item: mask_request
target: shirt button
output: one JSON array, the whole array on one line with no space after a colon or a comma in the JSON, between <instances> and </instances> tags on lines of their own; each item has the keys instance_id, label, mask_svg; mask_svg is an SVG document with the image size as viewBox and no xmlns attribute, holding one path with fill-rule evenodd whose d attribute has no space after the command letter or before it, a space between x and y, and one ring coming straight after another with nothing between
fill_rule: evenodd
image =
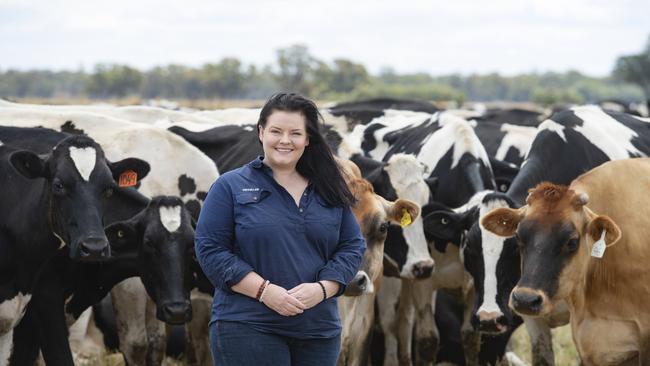
<instances>
[{"instance_id":1,"label":"shirt button","mask_svg":"<svg viewBox=\"0 0 650 366\"><path fill-rule=\"evenodd\" d=\"M305 193L302 195L306 197L307 195L307 193Z\"/></svg>"},{"instance_id":2,"label":"shirt button","mask_svg":"<svg viewBox=\"0 0 650 366\"><path fill-rule=\"evenodd\" d=\"M301 212L303 212L303 208L299 208L299 212L303 213Z\"/></svg>"},{"instance_id":3,"label":"shirt button","mask_svg":"<svg viewBox=\"0 0 650 366\"><path fill-rule=\"evenodd\" d=\"M253 200L257 200L257 196L253 196Z\"/></svg>"}]
</instances>

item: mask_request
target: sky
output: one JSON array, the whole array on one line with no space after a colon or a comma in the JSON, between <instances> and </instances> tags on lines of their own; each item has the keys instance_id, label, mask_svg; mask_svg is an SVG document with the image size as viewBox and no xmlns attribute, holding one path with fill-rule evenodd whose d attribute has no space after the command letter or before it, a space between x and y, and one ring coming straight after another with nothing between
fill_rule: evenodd
<instances>
[{"instance_id":1,"label":"sky","mask_svg":"<svg viewBox=\"0 0 650 366\"><path fill-rule=\"evenodd\" d=\"M115 63L126 64L143 70L172 63L195 66L218 61L225 57L236 57L246 64L262 65L276 63L276 50L296 44L306 45L311 55L328 63L340 57L364 64L372 74L389 67L400 73L424 72L435 75L499 72L504 75L515 75L519 73L576 70L592 76L607 76L611 71L618 56L641 52L650 35L650 0L492 0L488 1L446 0L357 1L353 0L300 1L248 0L227 1L213 0L103 0L0 0L0 71L11 69L91 70L98 63Z\"/></svg>"}]
</instances>

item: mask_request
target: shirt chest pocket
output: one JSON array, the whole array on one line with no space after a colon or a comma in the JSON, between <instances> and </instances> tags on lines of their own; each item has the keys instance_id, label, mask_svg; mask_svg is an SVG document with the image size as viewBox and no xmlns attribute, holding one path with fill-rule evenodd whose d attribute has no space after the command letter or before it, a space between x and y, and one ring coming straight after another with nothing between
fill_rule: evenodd
<instances>
[{"instance_id":1,"label":"shirt chest pocket","mask_svg":"<svg viewBox=\"0 0 650 366\"><path fill-rule=\"evenodd\" d=\"M265 190L261 190L259 191L243 192L235 194L235 208L234 212L235 216L235 224L244 227L256 227L273 225L274 221L273 217L275 213L271 212L275 209L269 202L268 197L271 193Z\"/></svg>"}]
</instances>

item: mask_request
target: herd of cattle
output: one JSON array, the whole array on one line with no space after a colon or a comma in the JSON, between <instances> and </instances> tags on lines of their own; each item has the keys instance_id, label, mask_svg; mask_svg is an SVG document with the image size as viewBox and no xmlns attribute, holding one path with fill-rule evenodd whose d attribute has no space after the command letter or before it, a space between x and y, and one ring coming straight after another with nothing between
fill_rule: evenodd
<instances>
[{"instance_id":1,"label":"herd of cattle","mask_svg":"<svg viewBox=\"0 0 650 366\"><path fill-rule=\"evenodd\" d=\"M368 244L361 269L338 301L343 328L339 365L418 365L439 364L471 365L524 364L508 347L509 336L523 323L530 335L534 365L555 365L550 328L570 323L584 365L619 364L650 359L650 331L643 319L646 296L631 283L641 280L647 250L628 244L630 237L644 238L645 228L632 236L627 229L647 226L647 200L639 186L650 180L647 160L633 159L635 165L604 165L586 178L580 175L609 161L650 155L650 119L594 106L577 106L550 113L524 109L438 110L426 102L378 99L323 108L323 130L347 177L347 182L358 201L353 210ZM166 354L180 347L191 364L211 365L207 335L213 289L193 256L193 227L210 186L222 174L252 160L262 152L255 130L259 109L231 109L211 111L177 111L145 106L50 106L0 102L0 241L0 365L30 365L44 360L47 365L74 365L74 357L105 346L121 351L128 365L160 365ZM573 264L582 236L619 246L608 250L599 266L588 258ZM597 217L584 236L576 210ZM636 323L613 321L619 312L640 317ZM411 225L399 225L404 209L411 213ZM575 282L586 288L579 297L568 284ZM545 248L545 242L562 241L561 247ZM602 184L603 179L619 184L614 188ZM184 331L184 341L177 340L178 330ZM565 186L581 176L568 191Z\"/></svg>"}]
</instances>

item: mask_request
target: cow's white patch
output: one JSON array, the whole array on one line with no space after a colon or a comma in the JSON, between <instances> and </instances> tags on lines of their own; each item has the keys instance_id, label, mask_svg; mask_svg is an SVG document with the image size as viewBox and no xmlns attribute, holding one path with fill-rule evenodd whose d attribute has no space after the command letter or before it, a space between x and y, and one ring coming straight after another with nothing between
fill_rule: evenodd
<instances>
[{"instance_id":1,"label":"cow's white patch","mask_svg":"<svg viewBox=\"0 0 650 366\"><path fill-rule=\"evenodd\" d=\"M159 208L160 220L163 225L170 233L176 231L180 227L181 223L181 206L173 206L169 207L165 206L160 206Z\"/></svg>"},{"instance_id":2,"label":"cow's white patch","mask_svg":"<svg viewBox=\"0 0 650 366\"><path fill-rule=\"evenodd\" d=\"M504 160L508 152L511 147L517 149L521 158L525 158L524 157L530 148L537 132L537 128L534 127L520 126L508 124L502 124L500 130L506 133L501 142L494 157L499 160Z\"/></svg>"},{"instance_id":3,"label":"cow's white patch","mask_svg":"<svg viewBox=\"0 0 650 366\"><path fill-rule=\"evenodd\" d=\"M565 126L562 125L550 119L547 119L538 126L538 132L540 132L544 130L548 130L557 134L566 142L567 142L566 136L565 136L564 132Z\"/></svg>"},{"instance_id":4,"label":"cow's white patch","mask_svg":"<svg viewBox=\"0 0 650 366\"><path fill-rule=\"evenodd\" d=\"M489 212L493 209L503 207L509 207L505 200L494 200L480 205L479 224L481 230L482 250L484 265L484 287L483 302L478 309L477 313L481 311L492 312L497 312L502 313L496 301L497 293L497 283L496 270L497 264L502 252L506 238L499 236L488 231L480 224L480 220Z\"/></svg>"},{"instance_id":5,"label":"cow's white patch","mask_svg":"<svg viewBox=\"0 0 650 366\"><path fill-rule=\"evenodd\" d=\"M631 139L638 136L636 132L616 120L607 114L600 108L596 106L582 106L573 108L575 115L584 121L582 126L575 126L574 130L580 133L608 156L610 160L623 159L628 158L632 155L641 156L646 156L631 143Z\"/></svg>"},{"instance_id":6,"label":"cow's white patch","mask_svg":"<svg viewBox=\"0 0 650 366\"><path fill-rule=\"evenodd\" d=\"M384 168L396 193L398 198L410 200L423 207L429 200L430 191L423 178L424 167L417 160L414 156L405 154L396 154L389 159L388 163ZM413 267L416 263L427 262L433 262L428 250L428 245L424 235L422 218L419 216L408 226L403 228L402 230L408 249L406 258L406 262L403 266L401 276L408 278L413 278Z\"/></svg>"},{"instance_id":7,"label":"cow's white patch","mask_svg":"<svg viewBox=\"0 0 650 366\"><path fill-rule=\"evenodd\" d=\"M0 146L4 145L3 144L2 140L1 142L0 140Z\"/></svg>"},{"instance_id":8,"label":"cow's white patch","mask_svg":"<svg viewBox=\"0 0 650 366\"><path fill-rule=\"evenodd\" d=\"M437 120L442 127L426 138L423 142L422 147L418 154L418 160L424 163L427 167L429 171L433 171L438 163L447 152L453 148L453 154L452 163L450 169L455 168L464 154L469 154L482 161L486 167L490 167L489 158L482 144L476 135L474 130L467 121L452 114L446 113L438 113L433 116L431 121Z\"/></svg>"},{"instance_id":9,"label":"cow's white patch","mask_svg":"<svg viewBox=\"0 0 650 366\"><path fill-rule=\"evenodd\" d=\"M0 366L5 366L9 365L9 359L12 353L13 345L13 328L6 333L0 335Z\"/></svg>"},{"instance_id":10,"label":"cow's white patch","mask_svg":"<svg viewBox=\"0 0 650 366\"><path fill-rule=\"evenodd\" d=\"M89 177L94 169L96 161L96 152L95 148L91 147L77 148L79 147L71 146L69 148L70 157L81 176L85 181L89 181Z\"/></svg>"},{"instance_id":11,"label":"cow's white patch","mask_svg":"<svg viewBox=\"0 0 650 366\"><path fill-rule=\"evenodd\" d=\"M247 125L243 127L243 130L248 131L253 131L254 129L254 127L250 125Z\"/></svg>"}]
</instances>

